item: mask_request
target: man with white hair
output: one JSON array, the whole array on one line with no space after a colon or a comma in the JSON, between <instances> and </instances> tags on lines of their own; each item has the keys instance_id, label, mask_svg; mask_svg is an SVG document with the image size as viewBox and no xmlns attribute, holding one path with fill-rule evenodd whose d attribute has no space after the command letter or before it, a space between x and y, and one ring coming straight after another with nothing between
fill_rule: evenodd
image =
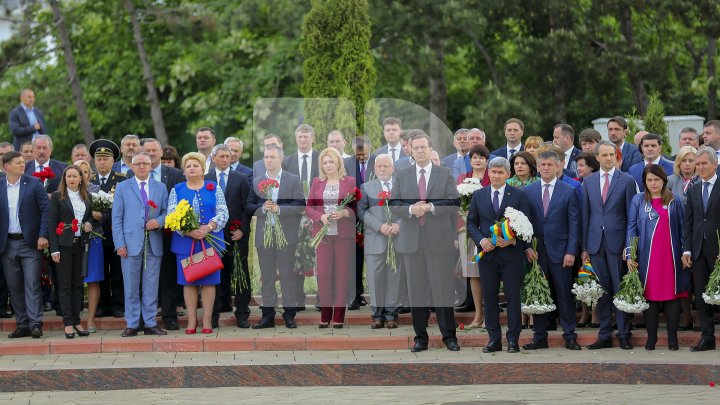
<instances>
[{"instance_id":1,"label":"man with white hair","mask_svg":"<svg viewBox=\"0 0 720 405\"><path fill-rule=\"evenodd\" d=\"M231 155L231 159L230 166L231 170L237 171L242 174L251 182L253 177L253 170L249 167L239 162L239 160L242 156L244 148L243 142L239 139L235 137L229 137L225 139L224 144L230 149Z\"/></svg>"}]
</instances>

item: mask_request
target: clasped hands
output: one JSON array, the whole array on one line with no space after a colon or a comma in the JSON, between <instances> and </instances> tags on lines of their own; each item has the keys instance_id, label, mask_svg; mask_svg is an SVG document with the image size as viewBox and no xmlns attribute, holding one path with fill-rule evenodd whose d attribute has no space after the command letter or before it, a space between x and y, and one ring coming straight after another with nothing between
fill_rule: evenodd
<instances>
[{"instance_id":1,"label":"clasped hands","mask_svg":"<svg viewBox=\"0 0 720 405\"><path fill-rule=\"evenodd\" d=\"M205 238L206 235L212 231L212 229L209 225L205 224L194 230L186 233L187 236L189 236L194 239L199 240Z\"/></svg>"},{"instance_id":2,"label":"clasped hands","mask_svg":"<svg viewBox=\"0 0 720 405\"><path fill-rule=\"evenodd\" d=\"M385 236L394 236L398 234L399 234L399 226L396 222L391 224L382 224L380 228L380 233L384 235Z\"/></svg>"},{"instance_id":3,"label":"clasped hands","mask_svg":"<svg viewBox=\"0 0 720 405\"><path fill-rule=\"evenodd\" d=\"M349 217L349 210L347 209L343 209L339 211L335 211L321 215L321 221L323 225L327 224L330 220L334 220L336 221L344 217Z\"/></svg>"},{"instance_id":4,"label":"clasped hands","mask_svg":"<svg viewBox=\"0 0 720 405\"><path fill-rule=\"evenodd\" d=\"M417 217L421 217L425 215L427 213L431 211L432 207L433 206L425 201L418 201L410 206L410 210L411 214L416 216Z\"/></svg>"},{"instance_id":5,"label":"clasped hands","mask_svg":"<svg viewBox=\"0 0 720 405\"><path fill-rule=\"evenodd\" d=\"M271 212L277 214L279 213L279 207L277 203L271 200L266 200L263 204L263 211L267 213L267 212Z\"/></svg>"},{"instance_id":6,"label":"clasped hands","mask_svg":"<svg viewBox=\"0 0 720 405\"><path fill-rule=\"evenodd\" d=\"M497 241L497 245L493 244L490 239L486 238L481 241L480 246L485 253L489 252L493 250L497 247L503 248L509 246L513 245L517 242L515 238L507 239L501 238L503 237L499 237L495 240Z\"/></svg>"}]
</instances>

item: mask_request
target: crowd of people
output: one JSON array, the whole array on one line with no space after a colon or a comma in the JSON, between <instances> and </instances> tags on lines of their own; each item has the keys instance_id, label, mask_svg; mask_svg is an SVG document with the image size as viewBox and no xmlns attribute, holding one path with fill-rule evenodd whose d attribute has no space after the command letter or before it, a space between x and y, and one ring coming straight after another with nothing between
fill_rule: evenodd
<instances>
[{"instance_id":1,"label":"crowd of people","mask_svg":"<svg viewBox=\"0 0 720 405\"><path fill-rule=\"evenodd\" d=\"M13 143L0 143L4 184L0 193L0 249L3 271L0 280L0 317L15 316L17 327L8 338L42 337L43 311L56 310L62 317L67 339L96 332L96 317L124 317L127 325L121 336L160 335L179 329L178 316L184 305L187 315L186 334L211 333L218 325L220 313L234 311L238 328L275 328L276 308L281 305L284 326L296 328L296 313L306 309L305 279L309 267L317 278L318 328L344 328L346 312L370 303L373 329L397 327L400 313L411 313L415 337L412 352L427 350L429 314L434 310L444 344L451 351L459 350L454 311L475 313L467 329L485 328L490 338L484 353L503 350L499 312L507 311L507 352L518 353L520 332L532 322L533 338L524 350L548 348L548 332L560 325L567 350L579 350L576 327L599 327L598 338L588 349L611 348L614 327L622 349L631 349L632 316L617 309L612 302L627 271L638 271L650 308L644 312L647 351L655 348L661 311L665 316L670 350L678 350L677 330L692 330L694 306L701 338L691 351L714 350L714 306L706 304L702 296L718 256L720 217L720 189L715 189L720 151L720 121L707 121L701 134L689 127L679 133L680 148L676 156L662 156L663 137L642 131L629 143L627 121L620 116L608 120L608 141L593 129L584 129L577 138L570 124L555 125L552 142L533 135L523 141L525 123L514 117L504 123L506 145L490 152L482 129L459 129L453 134L454 153L441 158L433 148L434 139L420 129L403 129L400 118L388 117L382 121L384 144L375 149L368 136L355 136L346 155L346 138L339 130L327 134L327 146L321 149L313 126L301 123L294 132L295 145L285 148L282 136L270 133L263 137L262 157L250 167L241 164L244 142L231 136L219 144L212 127L195 131L197 151L180 155L174 147L132 134L123 137L119 147L107 138L73 147L69 165L52 158L53 144L30 88L21 92L21 105L9 114ZM530 262L537 262L548 280L557 311L525 319L521 312L521 289ZM537 245L518 239L491 236L491 227L503 218L508 207L521 212L531 221ZM589 262L605 292L594 308L577 305L571 289L579 267ZM251 237L257 254L261 319L250 325L252 286L248 261ZM203 277L195 278L190 271L198 256L222 256ZM458 185L471 180L478 185L465 212L461 208ZM196 219L176 230L168 220L189 206ZM88 318L81 322L85 282L87 286ZM629 253L632 238L638 237L636 261Z\"/></svg>"}]
</instances>

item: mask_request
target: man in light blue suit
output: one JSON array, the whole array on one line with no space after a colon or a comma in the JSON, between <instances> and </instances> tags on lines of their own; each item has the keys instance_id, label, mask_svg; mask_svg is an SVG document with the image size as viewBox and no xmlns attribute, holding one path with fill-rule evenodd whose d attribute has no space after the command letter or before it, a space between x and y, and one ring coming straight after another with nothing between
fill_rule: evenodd
<instances>
[{"instance_id":1,"label":"man in light blue suit","mask_svg":"<svg viewBox=\"0 0 720 405\"><path fill-rule=\"evenodd\" d=\"M150 177L151 161L149 155L139 154L132 157L132 167L135 177L117 185L112 212L112 231L116 252L120 256L124 283L126 330L122 333L123 337L137 336L141 315L144 320L144 335L165 335L167 332L159 328L156 321L158 288L161 260L163 253L162 229L165 222L168 198L166 186ZM142 282L142 297L140 297L140 286Z\"/></svg>"},{"instance_id":2,"label":"man in light blue suit","mask_svg":"<svg viewBox=\"0 0 720 405\"><path fill-rule=\"evenodd\" d=\"M600 329L597 341L587 347L592 350L612 347L612 297L618 292L621 279L626 272L623 263L627 222L627 213L633 197L636 193L636 185L631 175L615 169L617 146L610 141L601 141L596 149L601 170L584 179L581 209L582 215L582 233L581 248L583 261L590 260L601 284L606 293L598 302L597 306L600 319ZM618 336L622 350L633 350L630 340L630 326L631 316L615 308Z\"/></svg>"},{"instance_id":3,"label":"man in light blue suit","mask_svg":"<svg viewBox=\"0 0 720 405\"><path fill-rule=\"evenodd\" d=\"M562 163L557 153L552 150L539 152L537 166L542 180L525 187L530 208L530 217L538 243L538 251L530 249L526 252L529 260L538 260L539 265L554 289L560 322L563 328L563 336L568 350L580 350L575 331L576 324L574 299L571 291L575 272L573 268L579 245L578 234L580 227L580 217L579 200L573 188L556 177L557 172L562 169ZM534 315L533 327L534 335L532 342L522 346L527 350L547 348L547 327L549 314Z\"/></svg>"},{"instance_id":4,"label":"man in light blue suit","mask_svg":"<svg viewBox=\"0 0 720 405\"><path fill-rule=\"evenodd\" d=\"M645 190L643 181L642 180L642 174L646 165L651 163L659 165L663 168L667 176L673 175L674 167L673 162L663 157L661 153L662 149L662 139L658 134L648 133L643 136L641 141L640 148L643 156L643 160L630 167L628 172L635 180L641 193Z\"/></svg>"}]
</instances>

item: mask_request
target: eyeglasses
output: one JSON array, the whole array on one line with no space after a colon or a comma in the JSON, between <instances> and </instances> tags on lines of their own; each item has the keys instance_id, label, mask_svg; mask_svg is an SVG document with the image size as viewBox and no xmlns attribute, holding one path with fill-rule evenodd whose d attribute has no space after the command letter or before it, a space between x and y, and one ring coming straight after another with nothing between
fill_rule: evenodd
<instances>
[{"instance_id":1,"label":"eyeglasses","mask_svg":"<svg viewBox=\"0 0 720 405\"><path fill-rule=\"evenodd\" d=\"M140 162L138 163L134 163L131 165L136 166L142 167L149 166L152 164L150 163Z\"/></svg>"}]
</instances>

